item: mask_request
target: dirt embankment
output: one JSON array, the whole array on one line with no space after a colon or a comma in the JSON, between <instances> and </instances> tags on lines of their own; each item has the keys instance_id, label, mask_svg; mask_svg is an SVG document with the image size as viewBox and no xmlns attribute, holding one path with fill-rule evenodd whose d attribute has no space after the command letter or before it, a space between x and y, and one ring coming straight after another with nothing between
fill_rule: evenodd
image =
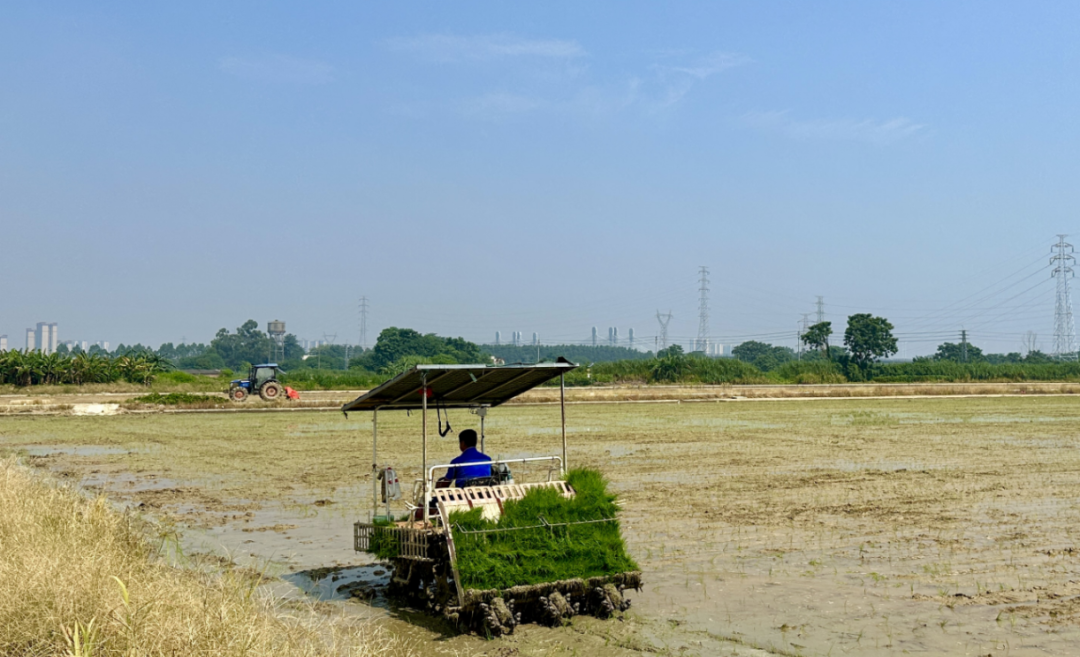
<instances>
[{"instance_id":1,"label":"dirt embankment","mask_svg":"<svg viewBox=\"0 0 1080 657\"><path fill-rule=\"evenodd\" d=\"M974 383L916 383L894 384L860 383L808 385L703 385L697 386L623 385L566 388L566 401L570 404L605 403L672 403L771 400L910 398L929 397L1062 395L1080 394L1080 383L1058 382ZM222 399L220 404L183 404L167 406L132 402L143 393L127 392L107 392L47 394L0 394L0 415L44 414L51 415L111 415L120 413L278 411L334 409L366 392L362 390L339 390L335 391L303 391L299 400L229 402L225 393L203 393L209 397ZM507 404L558 404L560 392L557 387L543 387L525 393Z\"/></svg>"}]
</instances>

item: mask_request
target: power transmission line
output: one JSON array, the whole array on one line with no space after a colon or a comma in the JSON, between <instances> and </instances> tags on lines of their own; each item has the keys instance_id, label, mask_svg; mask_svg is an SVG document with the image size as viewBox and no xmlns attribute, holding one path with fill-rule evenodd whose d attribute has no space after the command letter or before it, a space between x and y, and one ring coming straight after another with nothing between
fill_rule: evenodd
<instances>
[{"instance_id":1,"label":"power transmission line","mask_svg":"<svg viewBox=\"0 0 1080 657\"><path fill-rule=\"evenodd\" d=\"M330 345L328 346L333 346L334 341L336 340L337 334L330 334L324 333L323 336L324 342ZM321 369L321 354L323 350L322 348L319 348L317 360L317 369Z\"/></svg>"},{"instance_id":2,"label":"power transmission line","mask_svg":"<svg viewBox=\"0 0 1080 657\"><path fill-rule=\"evenodd\" d=\"M671 310L666 314L662 314L657 310L656 317L660 325L659 346L660 350L666 349L668 345L668 327L672 317Z\"/></svg>"},{"instance_id":3,"label":"power transmission line","mask_svg":"<svg viewBox=\"0 0 1080 657\"><path fill-rule=\"evenodd\" d=\"M807 333L810 325L809 321L810 313L803 313L801 316L800 329L797 338L797 353L800 361L803 353L804 353L802 337ZM818 297L819 301L822 297ZM820 309L819 311L819 317L820 315Z\"/></svg>"},{"instance_id":4,"label":"power transmission line","mask_svg":"<svg viewBox=\"0 0 1080 657\"><path fill-rule=\"evenodd\" d=\"M699 267L699 321L698 334L695 346L695 351L708 352L709 334L709 310L708 306L709 278L708 280L709 271L706 266Z\"/></svg>"},{"instance_id":5,"label":"power transmission line","mask_svg":"<svg viewBox=\"0 0 1080 657\"><path fill-rule=\"evenodd\" d=\"M368 312L368 300L366 296L360 298L360 307L359 344L361 350L366 350L367 312Z\"/></svg>"},{"instance_id":6,"label":"power transmission line","mask_svg":"<svg viewBox=\"0 0 1080 657\"><path fill-rule=\"evenodd\" d=\"M1052 248L1053 255L1050 260L1051 264L1055 265L1052 274L1057 280L1054 331L1054 356L1058 358L1075 358L1074 341L1074 329L1069 286L1069 280L1073 275L1073 269L1071 265L1076 261L1072 254L1073 246L1065 241L1066 234L1058 234L1058 241Z\"/></svg>"}]
</instances>

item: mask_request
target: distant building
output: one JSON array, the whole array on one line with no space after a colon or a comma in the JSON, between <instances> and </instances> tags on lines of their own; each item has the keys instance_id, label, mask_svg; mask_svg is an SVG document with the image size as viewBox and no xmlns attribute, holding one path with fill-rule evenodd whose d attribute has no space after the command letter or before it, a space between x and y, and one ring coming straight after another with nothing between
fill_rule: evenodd
<instances>
[{"instance_id":1,"label":"distant building","mask_svg":"<svg viewBox=\"0 0 1080 657\"><path fill-rule=\"evenodd\" d=\"M34 333L33 346L30 345L29 336L27 350L38 350L46 354L50 354L55 353L58 346L58 327L57 323L38 322Z\"/></svg>"},{"instance_id":2,"label":"distant building","mask_svg":"<svg viewBox=\"0 0 1080 657\"><path fill-rule=\"evenodd\" d=\"M26 346L25 348L27 352L36 350L37 346L35 330L29 327L26 331Z\"/></svg>"},{"instance_id":3,"label":"distant building","mask_svg":"<svg viewBox=\"0 0 1080 657\"><path fill-rule=\"evenodd\" d=\"M8 349L8 335L0 335L0 352L7 351Z\"/></svg>"}]
</instances>

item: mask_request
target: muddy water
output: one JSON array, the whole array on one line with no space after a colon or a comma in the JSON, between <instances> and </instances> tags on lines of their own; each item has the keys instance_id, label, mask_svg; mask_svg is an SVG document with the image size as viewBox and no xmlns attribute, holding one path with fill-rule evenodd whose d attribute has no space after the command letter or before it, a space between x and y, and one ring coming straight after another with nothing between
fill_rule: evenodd
<instances>
[{"instance_id":1,"label":"muddy water","mask_svg":"<svg viewBox=\"0 0 1080 657\"><path fill-rule=\"evenodd\" d=\"M352 523L370 513L370 502L355 503L371 494L367 485L338 489L332 497L298 496L283 502L221 499L214 493L221 483L210 480L184 481L147 472L135 474L96 463L98 457L122 454L122 449L94 446L59 446L35 445L26 451L38 457L34 462L71 475L77 472L82 487L105 493L122 505L177 525L183 554L193 557L213 554L276 579L268 585L278 596L319 600L339 605L349 615L382 623L395 634L425 646L425 654L547 655L555 651L609 657L659 652L686 655L752 655L767 657L775 653L759 649L739 635L721 636L709 620L699 624L684 615L697 604L680 592L652 586L639 593L630 592L635 608L618 620L602 621L592 618L576 617L569 628L552 629L536 626L520 626L514 635L492 642L468 635L460 635L442 622L411 609L396 607L384 593L392 573L389 567L351 549ZM669 604L672 598L691 603L691 607L672 608Z\"/></svg>"},{"instance_id":2,"label":"muddy water","mask_svg":"<svg viewBox=\"0 0 1080 657\"><path fill-rule=\"evenodd\" d=\"M369 512L370 481L359 475L351 486L305 491L294 488L270 500L237 497L235 480L260 476L243 463L229 464L234 470L184 477L144 464L141 472L131 472L124 453L91 445L59 445L52 451L40 436L57 430L51 425L11 429L21 444L36 444L39 464L77 478L122 502L183 526L187 550L216 552L279 577L278 591L331 601L359 616L379 619L395 632L422 642L431 654L545 655L561 649L604 656L653 652L676 654L876 655L903 651L947 655L1017 655L1076 654L1080 639L1080 418L1072 400L978 400L958 402L810 402L803 404L699 405L579 410L573 460L605 470L624 503L624 534L646 577L646 590L631 596L635 606L622 622L579 618L568 628L524 627L515 636L492 642L455 634L438 622L390 605L380 591L389 572L351 549L351 523ZM558 437L544 432L528 434L528 450L507 449L497 433L552 420L543 409L507 409L489 420L489 440L503 445L506 457L547 452ZM386 459L409 464L414 443L394 439L416 428L404 421L387 425ZM263 419L259 426L272 446L278 431L285 446L298 438L296 420ZM313 414L302 438L314 458L333 422ZM167 463L174 445L157 442L150 454ZM124 449L147 450L147 443L135 441ZM417 474L404 467L399 473L407 481Z\"/></svg>"}]
</instances>

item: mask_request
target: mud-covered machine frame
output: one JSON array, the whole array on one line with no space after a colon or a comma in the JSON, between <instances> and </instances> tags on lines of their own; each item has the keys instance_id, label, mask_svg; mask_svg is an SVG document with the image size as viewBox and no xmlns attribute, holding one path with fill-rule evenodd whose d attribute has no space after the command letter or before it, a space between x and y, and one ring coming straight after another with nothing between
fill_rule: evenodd
<instances>
[{"instance_id":1,"label":"mud-covered machine frame","mask_svg":"<svg viewBox=\"0 0 1080 657\"><path fill-rule=\"evenodd\" d=\"M418 365L341 407L344 412L372 410L372 520L354 524L354 550L367 552L373 539L397 544L391 588L464 628L496 635L511 631L520 621L553 624L576 613L588 613L604 617L629 606L623 591L641 586L640 572L490 590L465 589L461 586L449 517L452 512L481 507L486 518L499 518L505 501L520 499L532 488L551 487L568 499L576 493L564 479L567 469L565 374L578 366L561 358L557 362L522 365ZM428 464L428 408L469 409L480 417L479 449L485 451L484 421L488 410L558 376L562 454L516 459L495 459L484 465L550 462L547 481L517 484L512 481L460 488L434 488L435 473L451 467L474 464ZM420 410L421 418L422 478L414 483L414 504L406 503L409 513L406 520L392 521L389 496L385 496L385 513L380 516L380 473L386 473L378 464L378 416L380 410Z\"/></svg>"}]
</instances>

